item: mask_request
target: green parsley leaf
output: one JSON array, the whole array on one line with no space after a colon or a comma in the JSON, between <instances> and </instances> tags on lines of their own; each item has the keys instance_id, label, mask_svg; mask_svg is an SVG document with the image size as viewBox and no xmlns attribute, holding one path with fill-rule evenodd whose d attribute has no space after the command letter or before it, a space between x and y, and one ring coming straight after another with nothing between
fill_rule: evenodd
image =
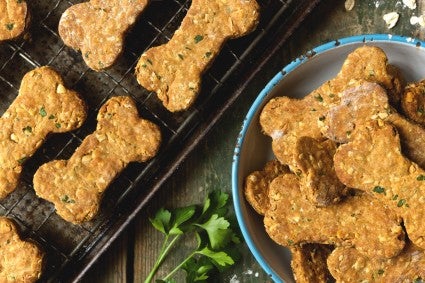
<instances>
[{"instance_id":1,"label":"green parsley leaf","mask_svg":"<svg viewBox=\"0 0 425 283\"><path fill-rule=\"evenodd\" d=\"M233 259L223 252L216 252L212 250L207 247L206 247L201 250L197 251L198 254L201 254L208 257L213 260L213 261L219 265L224 266L229 265L233 265L234 263Z\"/></svg>"},{"instance_id":2,"label":"green parsley leaf","mask_svg":"<svg viewBox=\"0 0 425 283\"><path fill-rule=\"evenodd\" d=\"M17 159L18 164L22 165L27 159L28 157L25 156L23 157L18 160Z\"/></svg>"},{"instance_id":3,"label":"green parsley leaf","mask_svg":"<svg viewBox=\"0 0 425 283\"><path fill-rule=\"evenodd\" d=\"M47 113L45 109L44 106L42 106L39 111L39 114L43 117L44 117L48 114Z\"/></svg>"},{"instance_id":4,"label":"green parsley leaf","mask_svg":"<svg viewBox=\"0 0 425 283\"><path fill-rule=\"evenodd\" d=\"M75 203L75 200L71 199L68 195L65 195L61 197L61 201L68 204L73 203Z\"/></svg>"},{"instance_id":5,"label":"green parsley leaf","mask_svg":"<svg viewBox=\"0 0 425 283\"><path fill-rule=\"evenodd\" d=\"M191 237L196 239L196 245L183 261L162 279L157 279L156 282L175 282L172 278L174 274L180 270L186 271L186 282L195 282L204 281L210 277L213 272L221 272L226 268L234 264L239 255L236 244L240 243L239 236L234 232L233 227L235 223L226 218L229 195L219 191L214 191L208 195L202 206L198 205L191 205L186 207L169 210L161 208L150 221L154 227L164 235L164 241L158 257L153 267L144 283L151 283L159 268L176 243L184 236L185 242Z\"/></svg>"},{"instance_id":6,"label":"green parsley leaf","mask_svg":"<svg viewBox=\"0 0 425 283\"><path fill-rule=\"evenodd\" d=\"M319 102L323 102L323 97L319 94L313 97Z\"/></svg>"},{"instance_id":7,"label":"green parsley leaf","mask_svg":"<svg viewBox=\"0 0 425 283\"><path fill-rule=\"evenodd\" d=\"M196 35L194 38L194 40L196 44L203 40L205 38L201 35Z\"/></svg>"},{"instance_id":8,"label":"green parsley leaf","mask_svg":"<svg viewBox=\"0 0 425 283\"><path fill-rule=\"evenodd\" d=\"M170 225L171 217L171 212L165 209L161 208L156 214L154 218L152 220L150 217L150 221L154 228L164 234L168 234L169 229Z\"/></svg>"},{"instance_id":9,"label":"green parsley leaf","mask_svg":"<svg viewBox=\"0 0 425 283\"><path fill-rule=\"evenodd\" d=\"M233 233L232 231L228 229L230 225L229 222L222 217L218 217L218 215L214 213L208 221L202 224L196 224L201 228L205 229L208 235L212 248L215 249L221 248L227 244L230 240Z\"/></svg>"},{"instance_id":10,"label":"green parsley leaf","mask_svg":"<svg viewBox=\"0 0 425 283\"><path fill-rule=\"evenodd\" d=\"M8 23L4 26L6 26L7 30L11 31L14 27L14 23Z\"/></svg>"},{"instance_id":11,"label":"green parsley leaf","mask_svg":"<svg viewBox=\"0 0 425 283\"><path fill-rule=\"evenodd\" d=\"M373 188L373 192L380 194L385 194L385 188L384 188L380 186L376 186Z\"/></svg>"},{"instance_id":12,"label":"green parsley leaf","mask_svg":"<svg viewBox=\"0 0 425 283\"><path fill-rule=\"evenodd\" d=\"M421 174L422 175L418 175L416 179L419 181L425 181L425 175Z\"/></svg>"}]
</instances>

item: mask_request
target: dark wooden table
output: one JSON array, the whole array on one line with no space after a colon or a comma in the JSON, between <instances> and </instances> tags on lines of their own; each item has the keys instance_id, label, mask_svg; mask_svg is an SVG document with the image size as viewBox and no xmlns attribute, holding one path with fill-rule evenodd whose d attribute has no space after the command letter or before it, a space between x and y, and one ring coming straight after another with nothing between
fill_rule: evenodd
<instances>
[{"instance_id":1,"label":"dark wooden table","mask_svg":"<svg viewBox=\"0 0 425 283\"><path fill-rule=\"evenodd\" d=\"M161 189L137 218L92 268L83 282L143 282L152 266L162 242L162 235L153 228L147 219L163 206L170 208L185 206L194 203L201 203L210 190L218 189L231 193L231 166L234 147L243 119L253 101L268 80L284 66L292 60L315 46L339 38L358 34L381 33L391 33L424 39L424 28L410 24L410 18L425 13L425 0L418 0L416 10L410 10L399 1L379 0L357 0L353 9L348 12L344 6L344 1L331 1L323 0L292 37L289 44L283 46L277 57L265 67L260 77L250 84L249 88L207 136ZM267 282L271 281L252 256L247 246L243 243L241 260L216 281L225 282ZM168 270L184 257L186 249L185 243L181 243L180 247L172 251L169 257L159 273L160 276L165 274L162 270ZM400 18L395 28L388 29L383 19L383 15L393 11L399 12ZM184 277L177 277L178 282L182 282Z\"/></svg>"}]
</instances>

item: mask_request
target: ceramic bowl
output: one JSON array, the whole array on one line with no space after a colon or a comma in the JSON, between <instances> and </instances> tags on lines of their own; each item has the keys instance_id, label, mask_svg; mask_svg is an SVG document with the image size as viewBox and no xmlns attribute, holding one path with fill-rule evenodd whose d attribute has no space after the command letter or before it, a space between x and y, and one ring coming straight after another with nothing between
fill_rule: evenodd
<instances>
[{"instance_id":1,"label":"ceramic bowl","mask_svg":"<svg viewBox=\"0 0 425 283\"><path fill-rule=\"evenodd\" d=\"M244 198L243 187L245 177L255 170L261 170L267 161L273 159L273 153L271 147L271 139L262 133L259 123L259 115L263 107L272 97L285 95L296 98L301 98L306 95L337 74L348 54L358 47L365 45L373 45L382 48L389 58L389 62L400 69L407 81L418 81L425 78L425 42L413 38L384 34L374 34L372 35L361 35L340 39L317 47L310 51L304 56L298 58L282 69L264 88L260 93L249 110L243 123L241 132L237 140L232 167L232 192L237 219L246 242L250 250L263 269L268 273L275 282L294 282L290 264L290 254L287 249L276 244L268 237L263 225L263 218L254 211Z\"/></svg>"}]
</instances>

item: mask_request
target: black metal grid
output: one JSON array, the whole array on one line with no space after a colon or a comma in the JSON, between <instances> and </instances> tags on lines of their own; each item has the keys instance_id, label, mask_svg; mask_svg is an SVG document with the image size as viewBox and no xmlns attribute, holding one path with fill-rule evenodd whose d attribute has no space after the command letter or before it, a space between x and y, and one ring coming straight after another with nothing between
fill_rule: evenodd
<instances>
[{"instance_id":1,"label":"black metal grid","mask_svg":"<svg viewBox=\"0 0 425 283\"><path fill-rule=\"evenodd\" d=\"M65 46L57 33L57 27L61 14L72 5L86 1L70 0L35 0L28 3L31 14L31 24L26 36L19 40L0 43L0 115L6 110L17 95L21 79L25 73L39 66L48 65L56 69L62 76L67 86L79 92L89 106L89 115L85 124L79 129L70 133L51 135L34 156L25 163L22 177L16 191L0 202L0 214L13 218L18 224L25 238L30 238L39 244L46 253L46 265L41 281L56 281L65 278L64 274L79 272L69 270L72 265L88 256L92 257L93 250L112 227L127 217L138 204L133 203L135 199L146 201L149 197L151 188L143 184L150 184L158 177L159 168L165 166L169 167L180 148L186 146L184 141L203 130L200 128L208 117L208 108L217 100L221 103L226 102L226 93L222 93L223 85L236 78L243 68L263 50L257 47L267 42L274 35L271 31L278 23L280 19L298 0L259 0L262 10L260 23L256 31L242 38L227 42L211 67L203 77L202 90L194 106L185 112L172 114L164 108L154 93L147 91L137 84L134 74L134 69L138 58L147 48L165 43L170 39L189 8L191 0L152 0L126 38L125 51L114 66L105 71L97 73L89 69L81 58L81 54ZM92 221L81 225L73 225L66 222L56 215L53 205L36 197L32 187L33 174L41 164L56 159L68 159L84 138L95 129L97 111L108 98L117 95L129 95L136 101L141 116L149 119L160 126L163 136L163 144L157 157L145 164L130 164L109 187L105 194L99 215Z\"/></svg>"}]
</instances>

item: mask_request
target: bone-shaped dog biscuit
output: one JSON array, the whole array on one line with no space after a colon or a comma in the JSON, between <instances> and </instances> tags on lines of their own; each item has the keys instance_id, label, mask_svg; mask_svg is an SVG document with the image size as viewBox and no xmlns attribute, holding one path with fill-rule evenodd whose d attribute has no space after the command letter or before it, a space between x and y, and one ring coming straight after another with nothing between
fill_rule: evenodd
<instances>
[{"instance_id":1,"label":"bone-shaped dog biscuit","mask_svg":"<svg viewBox=\"0 0 425 283\"><path fill-rule=\"evenodd\" d=\"M402 80L395 75L394 68L388 64L388 60L384 52L380 48L371 46L364 46L358 48L348 55L342 66L340 71L335 78L331 79L302 99L295 99L284 96L271 99L262 110L260 117L260 123L264 132L273 139L272 147L277 158L284 164L288 164L293 157L295 144L297 139L302 136L307 136L319 140L323 140L323 136L320 129L321 121L329 108L340 103L339 93L350 86L350 83L358 80L376 82L384 86L391 95L396 104L402 87Z\"/></svg>"},{"instance_id":2,"label":"bone-shaped dog biscuit","mask_svg":"<svg viewBox=\"0 0 425 283\"><path fill-rule=\"evenodd\" d=\"M81 126L86 117L86 110L85 105L76 92L66 89L62 78L52 69L48 67L41 67L29 72L23 77L18 96L16 98L0 119L0 199L5 197L16 188L22 169L22 165L41 145L49 133L58 133L73 130Z\"/></svg>"},{"instance_id":3,"label":"bone-shaped dog biscuit","mask_svg":"<svg viewBox=\"0 0 425 283\"><path fill-rule=\"evenodd\" d=\"M12 39L19 37L25 30L29 20L29 13L27 7L27 3L23 0L0 0L0 41Z\"/></svg>"},{"instance_id":4,"label":"bone-shaped dog biscuit","mask_svg":"<svg viewBox=\"0 0 425 283\"><path fill-rule=\"evenodd\" d=\"M357 131L352 141L339 147L334 157L335 169L338 177L347 186L360 189L365 191L392 209L398 216L402 217L408 235L413 244L425 249L425 226L423 222L425 218L425 171L402 155L399 135L394 127L384 123L381 127L376 121L368 124L361 130Z\"/></svg>"},{"instance_id":5,"label":"bone-shaped dog biscuit","mask_svg":"<svg viewBox=\"0 0 425 283\"><path fill-rule=\"evenodd\" d=\"M59 23L59 34L66 45L81 52L84 60L91 69L98 71L111 66L117 59L123 50L124 38L126 33L135 22L137 18L142 12L148 4L148 0L91 0L91 1L74 5L67 9L63 14Z\"/></svg>"},{"instance_id":6,"label":"bone-shaped dog biscuit","mask_svg":"<svg viewBox=\"0 0 425 283\"><path fill-rule=\"evenodd\" d=\"M340 246L353 245L363 254L370 256L388 258L396 255L404 248L404 233L400 223L401 219L391 210L381 205L380 201L364 193L348 197L337 204L324 207L315 207L302 192L298 178L292 174L284 174L274 179L271 183L269 189L269 196L270 206L265 215L264 224L267 232L272 239L280 245L287 246L303 243L316 243Z\"/></svg>"},{"instance_id":7,"label":"bone-shaped dog biscuit","mask_svg":"<svg viewBox=\"0 0 425 283\"><path fill-rule=\"evenodd\" d=\"M338 247L332 252L328 258L328 265L331 273L337 282L345 283L354 282L418 282L422 282L425 277L425 251L408 242L403 251L398 255L393 258L387 259L368 258L360 253L355 249L351 247Z\"/></svg>"},{"instance_id":8,"label":"bone-shaped dog biscuit","mask_svg":"<svg viewBox=\"0 0 425 283\"><path fill-rule=\"evenodd\" d=\"M5 217L0 217L0 282L35 282L40 278L43 265L43 259L44 255L38 246L28 241L21 240L15 225L11 220Z\"/></svg>"},{"instance_id":9,"label":"bone-shaped dog biscuit","mask_svg":"<svg viewBox=\"0 0 425 283\"><path fill-rule=\"evenodd\" d=\"M322 130L327 137L341 143L345 143L351 140L357 129L362 129L367 122L374 120L383 123L384 121L391 122L396 128L400 135L404 154L410 159L425 169L425 129L415 123L413 123L397 113L389 104L386 92L382 87L374 83L364 82L359 85L348 89L342 92L341 104L330 109L327 114L323 122Z\"/></svg>"},{"instance_id":10,"label":"bone-shaped dog biscuit","mask_svg":"<svg viewBox=\"0 0 425 283\"><path fill-rule=\"evenodd\" d=\"M136 68L136 76L139 84L151 91L155 91L165 107L172 112L184 110L192 105L200 89L202 75L212 62L219 52L226 39L243 36L255 28L259 18L259 6L255 0L234 1L230 0L193 0L191 6L177 31L168 43L147 50L140 58Z\"/></svg>"},{"instance_id":11,"label":"bone-shaped dog biscuit","mask_svg":"<svg viewBox=\"0 0 425 283\"><path fill-rule=\"evenodd\" d=\"M161 136L159 128L152 122L139 118L135 103L131 98L122 96L109 99L101 108L97 117L98 123L95 131L84 139L82 143L76 150L69 160L58 160L47 163L41 166L34 175L34 188L38 196L54 203L58 214L67 221L74 223L78 223L92 219L98 210L100 201L103 193L114 178L131 162L144 162L155 155L159 147Z\"/></svg>"}]
</instances>

